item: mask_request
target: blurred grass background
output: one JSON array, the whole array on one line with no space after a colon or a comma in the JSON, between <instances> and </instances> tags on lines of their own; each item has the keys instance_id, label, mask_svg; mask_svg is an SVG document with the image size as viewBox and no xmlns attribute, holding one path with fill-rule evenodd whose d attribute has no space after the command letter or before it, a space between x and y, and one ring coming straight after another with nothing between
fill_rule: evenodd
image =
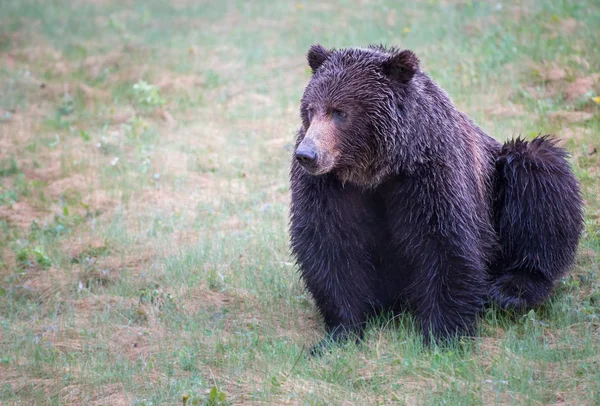
<instances>
[{"instance_id":1,"label":"blurred grass background","mask_svg":"<svg viewBox=\"0 0 600 406\"><path fill-rule=\"evenodd\" d=\"M429 0L412 2L351 0L332 2L262 1L2 0L0 12L0 404L113 404L122 405L193 404L463 404L598 404L600 400L599 280L600 68L600 4L596 0L506 1ZM570 151L574 171L582 183L587 205L586 230L575 269L560 285L551 301L526 315L508 315L492 310L486 314L477 340L467 352L423 350L410 316L369 329L365 346L345 345L318 359L305 358L302 348L317 341L324 332L289 255L287 227L289 161L295 133L299 126L298 103L310 75L304 54L313 42L332 48L380 43L414 50L425 69L450 95L456 104L496 139L554 133Z\"/></svg>"}]
</instances>

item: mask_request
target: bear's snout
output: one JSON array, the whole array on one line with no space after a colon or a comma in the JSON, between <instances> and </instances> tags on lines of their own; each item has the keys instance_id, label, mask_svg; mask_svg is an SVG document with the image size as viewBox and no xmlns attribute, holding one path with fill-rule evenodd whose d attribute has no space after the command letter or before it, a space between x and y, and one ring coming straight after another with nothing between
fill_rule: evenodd
<instances>
[{"instance_id":1,"label":"bear's snout","mask_svg":"<svg viewBox=\"0 0 600 406\"><path fill-rule=\"evenodd\" d=\"M318 160L318 154L316 145L312 139L305 138L298 147L296 151L295 156L301 166L310 171L316 169Z\"/></svg>"},{"instance_id":2,"label":"bear's snout","mask_svg":"<svg viewBox=\"0 0 600 406\"><path fill-rule=\"evenodd\" d=\"M334 169L339 152L337 149L337 132L331 120L320 117L315 117L301 142L297 148L294 157L303 169L313 175L322 175L330 172Z\"/></svg>"}]
</instances>

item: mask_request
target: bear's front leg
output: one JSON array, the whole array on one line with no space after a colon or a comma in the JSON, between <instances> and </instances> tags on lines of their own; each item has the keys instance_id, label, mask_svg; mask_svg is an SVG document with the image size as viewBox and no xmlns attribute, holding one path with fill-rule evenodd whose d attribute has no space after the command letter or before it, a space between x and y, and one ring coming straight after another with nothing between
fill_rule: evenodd
<instances>
[{"instance_id":1,"label":"bear's front leg","mask_svg":"<svg viewBox=\"0 0 600 406\"><path fill-rule=\"evenodd\" d=\"M357 240L350 235L338 235L333 228L323 229L319 227L308 226L293 240L292 244L300 266L302 277L324 321L327 332L327 337L313 349L312 353L316 353L331 342L341 342L347 339L361 340L367 317L372 309L374 299L366 275L374 273L365 250Z\"/></svg>"},{"instance_id":2,"label":"bear's front leg","mask_svg":"<svg viewBox=\"0 0 600 406\"><path fill-rule=\"evenodd\" d=\"M292 194L290 228L292 252L296 258L304 282L325 322L328 336L322 344L332 341L341 341L351 337L360 339L368 316L376 302L373 292L371 279L375 277L375 270L371 258L371 254L374 244L372 235L365 223L373 221L367 198L357 189L349 185L343 186L333 177L310 177L298 172L292 180ZM323 347L319 345L315 349Z\"/></svg>"},{"instance_id":3,"label":"bear's front leg","mask_svg":"<svg viewBox=\"0 0 600 406\"><path fill-rule=\"evenodd\" d=\"M309 278L305 278L307 287L315 301L317 307L324 320L327 334L320 342L311 348L310 355L315 355L319 354L332 343L341 343L347 340L354 340L357 342L363 338L365 325L369 310L366 304L366 298L364 290L360 289L345 289L331 278L327 278L322 281L329 284L330 288L325 290L316 287L320 282L316 283Z\"/></svg>"}]
</instances>

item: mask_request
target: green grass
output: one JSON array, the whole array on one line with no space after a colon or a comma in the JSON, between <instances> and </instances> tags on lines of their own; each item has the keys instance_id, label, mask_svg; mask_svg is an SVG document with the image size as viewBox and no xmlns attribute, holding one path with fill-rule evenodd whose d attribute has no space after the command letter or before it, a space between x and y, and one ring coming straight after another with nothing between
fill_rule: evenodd
<instances>
[{"instance_id":1,"label":"green grass","mask_svg":"<svg viewBox=\"0 0 600 406\"><path fill-rule=\"evenodd\" d=\"M563 1L486 2L429 0L410 3L381 0L369 2L173 1L65 1L3 0L0 9L0 404L61 404L347 404L466 405L511 404L598 404L600 400L600 267L600 152L600 84L588 79L599 73L600 5L595 0ZM562 281L549 302L527 314L506 314L491 308L483 317L477 339L463 348L423 350L417 325L410 316L373 324L362 347L347 343L316 359L306 358L306 348L322 337L322 324L290 258L287 233L291 147L299 124L298 103L310 74L304 56L310 44L319 42L328 48L382 43L413 49L430 75L449 92L455 103L498 140L551 132L563 137L587 202L586 231L574 271Z\"/></svg>"}]
</instances>

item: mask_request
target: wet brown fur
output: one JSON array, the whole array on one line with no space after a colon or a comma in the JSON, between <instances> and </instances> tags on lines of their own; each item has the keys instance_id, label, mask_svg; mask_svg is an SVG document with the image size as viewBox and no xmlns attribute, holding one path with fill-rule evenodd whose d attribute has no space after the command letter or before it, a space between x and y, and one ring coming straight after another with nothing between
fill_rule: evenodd
<instances>
[{"instance_id":1,"label":"wet brown fur","mask_svg":"<svg viewBox=\"0 0 600 406\"><path fill-rule=\"evenodd\" d=\"M503 145L488 135L454 105L449 97L421 68L414 52L376 46L329 51L317 44L308 51L308 62L314 73L301 99L300 112L302 123L295 145L306 147L311 143L302 144L306 137L315 137L318 155L328 156L326 167L319 167L318 175L309 172L294 158L291 169L290 229L292 250L305 282L334 340L354 333L361 336L367 318L380 310L411 311L422 324L426 340L473 334L477 318L486 302L494 301L504 308L524 309L540 303L572 265L582 228L582 203L578 183L570 169L566 153L545 136L528 142L517 139Z\"/></svg>"}]
</instances>

